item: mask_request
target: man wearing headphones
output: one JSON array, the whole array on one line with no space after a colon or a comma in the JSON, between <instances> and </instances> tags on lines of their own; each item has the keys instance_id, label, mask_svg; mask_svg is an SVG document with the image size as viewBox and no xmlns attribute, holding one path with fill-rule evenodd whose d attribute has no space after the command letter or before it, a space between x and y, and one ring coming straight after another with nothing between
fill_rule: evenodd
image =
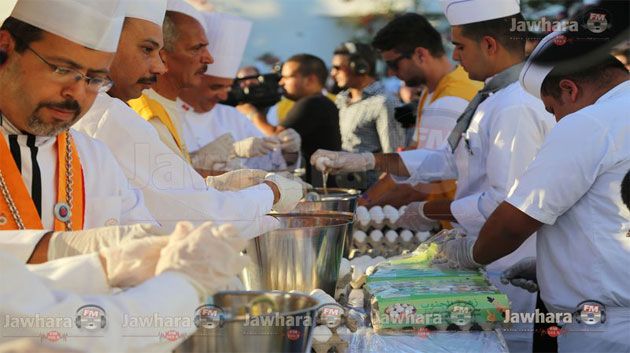
<instances>
[{"instance_id":1,"label":"man wearing headphones","mask_svg":"<svg viewBox=\"0 0 630 353\"><path fill-rule=\"evenodd\" d=\"M345 89L337 95L336 104L339 110L339 120L342 143L342 147L344 151L359 153L366 152L378 152L389 153L404 145L404 132L402 127L394 118L394 109L399 103L397 99L387 93L382 83L376 80L376 53L370 46L362 43L346 42L336 49L333 54L331 75L339 87ZM377 174L373 171L366 174L356 173L339 176L337 182L339 186L362 188L367 188L377 180Z\"/></svg>"}]
</instances>

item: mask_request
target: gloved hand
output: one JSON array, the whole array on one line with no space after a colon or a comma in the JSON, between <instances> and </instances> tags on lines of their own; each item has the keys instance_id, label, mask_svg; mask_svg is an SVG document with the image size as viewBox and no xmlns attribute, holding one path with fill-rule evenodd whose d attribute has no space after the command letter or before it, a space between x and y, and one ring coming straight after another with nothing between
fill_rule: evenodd
<instances>
[{"instance_id":1,"label":"gloved hand","mask_svg":"<svg viewBox=\"0 0 630 353\"><path fill-rule=\"evenodd\" d=\"M319 149L310 157L310 163L316 167L319 171L326 172L330 172L334 174L343 173L368 171L374 169L375 165L374 155L371 153L359 153L337 152Z\"/></svg>"},{"instance_id":2,"label":"gloved hand","mask_svg":"<svg viewBox=\"0 0 630 353\"><path fill-rule=\"evenodd\" d=\"M206 178L206 183L208 186L220 191L235 191L262 183L268 172L262 170L252 169L240 169L238 170L232 171L216 176L210 176Z\"/></svg>"},{"instance_id":3,"label":"gloved hand","mask_svg":"<svg viewBox=\"0 0 630 353\"><path fill-rule=\"evenodd\" d=\"M251 137L236 142L234 144L234 148L237 156L243 158L249 158L261 156L265 155L273 151L275 147L280 147L281 144L277 137L265 137L261 138L255 137Z\"/></svg>"},{"instance_id":4,"label":"gloved hand","mask_svg":"<svg viewBox=\"0 0 630 353\"><path fill-rule=\"evenodd\" d=\"M287 152L292 153L299 152L301 148L301 137L294 129L291 128L280 131L277 136L281 142L281 150Z\"/></svg>"},{"instance_id":5,"label":"gloved hand","mask_svg":"<svg viewBox=\"0 0 630 353\"><path fill-rule=\"evenodd\" d=\"M527 257L516 263L503 272L500 279L502 283L507 285L509 283L515 286L520 287L532 293L538 291L536 272L536 257Z\"/></svg>"},{"instance_id":6,"label":"gloved hand","mask_svg":"<svg viewBox=\"0 0 630 353\"><path fill-rule=\"evenodd\" d=\"M435 264L447 264L450 268L473 269L481 267L483 266L474 261L472 252L475 241L474 239L467 237L460 237L462 238L451 239L439 245L438 253L433 262Z\"/></svg>"},{"instance_id":7,"label":"gloved hand","mask_svg":"<svg viewBox=\"0 0 630 353\"><path fill-rule=\"evenodd\" d=\"M290 180L297 182L302 186L303 192L305 194L309 191L307 190L314 189L312 185L304 181L299 177L294 175L293 173L287 171L283 171L281 172L277 172L275 173Z\"/></svg>"},{"instance_id":8,"label":"gloved hand","mask_svg":"<svg viewBox=\"0 0 630 353\"><path fill-rule=\"evenodd\" d=\"M208 296L224 288L233 281L234 276L240 272L249 262L249 257L240 255L240 251L245 248L247 240L241 238L235 228L229 224L216 226L208 222L194 229L190 223L183 222L177 225L176 231L169 238L168 244L163 248L156 266L156 275L169 271L179 272L187 277L203 300Z\"/></svg>"},{"instance_id":9,"label":"gloved hand","mask_svg":"<svg viewBox=\"0 0 630 353\"><path fill-rule=\"evenodd\" d=\"M122 245L126 241L134 239L167 234L167 230L159 227L148 224L137 224L133 225L103 227L80 231L60 232L54 232L50 239L47 256L49 261L60 258L95 252L107 247Z\"/></svg>"},{"instance_id":10,"label":"gloved hand","mask_svg":"<svg viewBox=\"0 0 630 353\"><path fill-rule=\"evenodd\" d=\"M414 231L429 231L439 226L439 222L429 218L425 215L423 211L426 200L421 202L413 202L408 205L403 213L399 217L393 227L396 228L405 228Z\"/></svg>"},{"instance_id":11,"label":"gloved hand","mask_svg":"<svg viewBox=\"0 0 630 353\"><path fill-rule=\"evenodd\" d=\"M280 213L285 213L294 209L297 204L302 198L304 194L303 189L301 184L295 181L286 178L274 173L269 173L264 179L271 182L277 186L280 192L280 198L274 205L272 209Z\"/></svg>"},{"instance_id":12,"label":"gloved hand","mask_svg":"<svg viewBox=\"0 0 630 353\"><path fill-rule=\"evenodd\" d=\"M216 165L224 165L231 159L235 158L236 154L234 146L234 139L230 133L226 133L204 146L200 149L190 154L192 163L194 168L212 170L217 170Z\"/></svg>"},{"instance_id":13,"label":"gloved hand","mask_svg":"<svg viewBox=\"0 0 630 353\"><path fill-rule=\"evenodd\" d=\"M118 246L105 248L99 251L100 256L104 261L108 282L111 287L125 288L137 285L151 278L155 275L156 265L160 257L160 253L163 247L167 245L169 237L165 236L154 236L137 239L129 240ZM182 231L180 228L175 231Z\"/></svg>"}]
</instances>

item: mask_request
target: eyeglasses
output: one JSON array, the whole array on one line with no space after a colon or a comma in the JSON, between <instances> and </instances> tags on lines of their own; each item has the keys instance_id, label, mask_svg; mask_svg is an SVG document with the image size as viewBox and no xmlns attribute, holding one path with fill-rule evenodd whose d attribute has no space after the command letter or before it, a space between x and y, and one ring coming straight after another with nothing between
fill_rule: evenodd
<instances>
[{"instance_id":1,"label":"eyeglasses","mask_svg":"<svg viewBox=\"0 0 630 353\"><path fill-rule=\"evenodd\" d=\"M402 55L397 58L393 60L389 61L385 61L386 66L392 70L396 71L398 70L399 62L404 59L407 59L411 57L411 54L409 53L403 53Z\"/></svg>"},{"instance_id":2,"label":"eyeglasses","mask_svg":"<svg viewBox=\"0 0 630 353\"><path fill-rule=\"evenodd\" d=\"M50 67L56 80L60 83L68 84L73 82L84 81L86 82L88 90L102 93L107 92L113 85L113 81L107 77L92 77L84 74L75 69L56 65L49 62L29 46L26 44L26 48L30 51L44 63Z\"/></svg>"}]
</instances>

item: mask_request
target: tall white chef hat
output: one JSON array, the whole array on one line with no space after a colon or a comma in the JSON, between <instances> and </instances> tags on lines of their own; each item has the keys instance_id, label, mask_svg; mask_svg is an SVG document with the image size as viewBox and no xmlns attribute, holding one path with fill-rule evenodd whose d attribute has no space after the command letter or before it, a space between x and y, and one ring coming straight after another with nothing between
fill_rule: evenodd
<instances>
[{"instance_id":1,"label":"tall white chef hat","mask_svg":"<svg viewBox=\"0 0 630 353\"><path fill-rule=\"evenodd\" d=\"M166 10L167 0L125 0L128 2L126 12L126 17L136 18L152 22L162 27Z\"/></svg>"},{"instance_id":2,"label":"tall white chef hat","mask_svg":"<svg viewBox=\"0 0 630 353\"><path fill-rule=\"evenodd\" d=\"M208 48L214 59L214 63L207 67L206 75L214 76L224 78L235 78L241 62L252 26L252 22L237 16L223 13L212 12L206 13L204 15L206 21L207 29L206 33L209 44Z\"/></svg>"},{"instance_id":3,"label":"tall white chef hat","mask_svg":"<svg viewBox=\"0 0 630 353\"><path fill-rule=\"evenodd\" d=\"M193 18L201 24L205 31L207 31L206 23L203 16L201 12L199 11L189 3L183 0L167 0L167 11L171 11L181 13L188 16Z\"/></svg>"},{"instance_id":4,"label":"tall white chef hat","mask_svg":"<svg viewBox=\"0 0 630 353\"><path fill-rule=\"evenodd\" d=\"M557 41L558 36L562 35L562 32L552 32L541 40L525 63L520 75L519 80L523 88L532 95L540 99L541 97L541 88L545 79L555 66L550 63L542 63L536 60L542 52L557 44L563 45L562 41Z\"/></svg>"},{"instance_id":5,"label":"tall white chef hat","mask_svg":"<svg viewBox=\"0 0 630 353\"><path fill-rule=\"evenodd\" d=\"M520 12L520 7L519 0L442 0L442 5L443 11L449 23L453 26L486 21L509 16L514 15Z\"/></svg>"},{"instance_id":6,"label":"tall white chef hat","mask_svg":"<svg viewBox=\"0 0 630 353\"><path fill-rule=\"evenodd\" d=\"M107 52L116 52L125 15L126 0L109 0L105 1L83 0L48 0L45 4L40 0L19 0L17 1L8 1L9 4L4 4L2 10L8 9L11 3L15 3L10 16L48 32L95 50ZM2 13L2 20L6 19L7 13Z\"/></svg>"}]
</instances>

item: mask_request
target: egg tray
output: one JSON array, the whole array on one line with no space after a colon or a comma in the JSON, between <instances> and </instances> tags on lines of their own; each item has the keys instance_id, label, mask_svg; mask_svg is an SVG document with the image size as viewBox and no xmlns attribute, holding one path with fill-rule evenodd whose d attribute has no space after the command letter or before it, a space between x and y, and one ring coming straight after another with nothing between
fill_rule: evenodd
<instances>
[{"instance_id":1,"label":"egg tray","mask_svg":"<svg viewBox=\"0 0 630 353\"><path fill-rule=\"evenodd\" d=\"M358 256L367 255L374 257L380 256L387 257L397 256L414 250L419 246L422 241L429 237L432 234L428 232L418 232L414 234L414 232L403 228L394 229L387 226L380 229L370 228L365 229L360 229L355 226L350 235L348 258L350 260ZM354 236L356 231L362 231L366 233L366 240L362 243L357 241ZM372 230L380 230L383 234L382 238L375 242L370 236ZM395 231L398 235L395 241L391 242L387 239L386 234L390 230ZM404 241L400 235L406 231L410 232L412 236L409 241ZM421 239L419 237L421 233Z\"/></svg>"}]
</instances>

